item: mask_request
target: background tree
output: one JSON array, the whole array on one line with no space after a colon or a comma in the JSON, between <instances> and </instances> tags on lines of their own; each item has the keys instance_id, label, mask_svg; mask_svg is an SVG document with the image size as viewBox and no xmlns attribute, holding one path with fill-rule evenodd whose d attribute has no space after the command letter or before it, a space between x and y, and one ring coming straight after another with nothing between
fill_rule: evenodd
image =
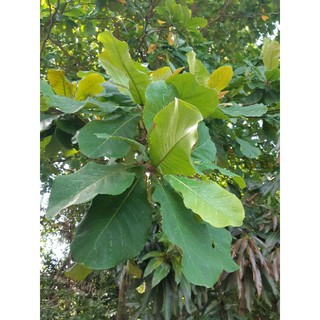
<instances>
[{"instance_id":1,"label":"background tree","mask_svg":"<svg viewBox=\"0 0 320 320\"><path fill-rule=\"evenodd\" d=\"M66 259L54 262L50 253L46 254L46 239L50 239L55 232L65 243L70 243L77 225L88 207L80 205L63 210L55 220L42 219L43 250L42 297L42 319L56 317L81 319L111 317L117 312L114 297L118 296L117 281L126 285L126 298L132 317L161 318L165 309L168 317L199 319L203 318L236 319L249 318L278 319L279 240L279 69L267 59L269 43L265 43L263 54L261 48L263 39L269 37L276 31L279 18L279 6L277 2L267 1L196 1L192 2L156 1L129 2L121 1L98 1L93 3L52 1L41 3L41 74L45 80L49 69L63 69L69 80L78 81L79 71L91 70L106 74L96 57L102 50L102 45L97 39L98 33L111 29L116 37L128 42L132 57L152 70L168 65L174 70L181 67L193 73L190 53L193 49L210 74L219 67L228 64L234 69L232 80L220 95L220 113L205 121L216 150L215 165L204 167L207 174L241 199L246 211L246 217L243 226L229 229L233 237L232 255L240 266L239 271L230 274L224 273L214 288L206 288L193 285L186 281L176 287L170 273L156 288L151 289L152 276L141 277L141 272L146 270L150 259L131 261L128 266L129 275L123 275L120 269L92 273L80 284L66 278L63 273L72 263L72 257L66 251ZM47 104L45 92L49 88L42 88L41 175L44 196L50 189L53 177L62 173L75 172L87 161L72 142L72 138L92 115L84 112L60 117L60 112ZM156 256L169 257L172 249L165 241L159 242L156 232L149 248L145 248L145 254L152 250L158 252ZM133 102L123 100L124 96L112 95L115 102L131 107ZM95 120L103 115L103 110L94 114ZM62 285L67 290L51 290ZM101 297L106 293L110 296L107 300ZM90 283L92 289L86 289ZM173 296L180 297L174 301Z\"/></svg>"}]
</instances>

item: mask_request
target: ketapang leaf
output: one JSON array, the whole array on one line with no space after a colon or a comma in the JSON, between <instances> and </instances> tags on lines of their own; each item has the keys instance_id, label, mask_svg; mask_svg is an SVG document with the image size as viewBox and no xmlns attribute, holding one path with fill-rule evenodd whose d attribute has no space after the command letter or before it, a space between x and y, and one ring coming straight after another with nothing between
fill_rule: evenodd
<instances>
[{"instance_id":1,"label":"ketapang leaf","mask_svg":"<svg viewBox=\"0 0 320 320\"><path fill-rule=\"evenodd\" d=\"M233 194L224 189L215 182L213 181L193 179L185 177L172 175L166 175L165 178L171 185L174 189L182 194L183 200L186 207L189 208L196 213L205 221L211 225L219 228L229 226L241 226L244 218L244 210L241 201Z\"/></svg>"},{"instance_id":2,"label":"ketapang leaf","mask_svg":"<svg viewBox=\"0 0 320 320\"><path fill-rule=\"evenodd\" d=\"M78 85L75 97L76 100L84 100L89 97L95 96L103 91L103 87L100 85L105 81L104 79L101 75L97 74L89 74L78 82Z\"/></svg>"},{"instance_id":3,"label":"ketapang leaf","mask_svg":"<svg viewBox=\"0 0 320 320\"><path fill-rule=\"evenodd\" d=\"M214 88L219 91L220 91L226 87L227 87L232 78L233 74L233 71L231 66L222 66L215 70L210 77L208 81L208 87L213 88Z\"/></svg>"},{"instance_id":4,"label":"ketapang leaf","mask_svg":"<svg viewBox=\"0 0 320 320\"><path fill-rule=\"evenodd\" d=\"M181 248L183 252L182 257L182 270L187 280L194 284L208 287L212 287L219 277L223 270L230 272L237 270L239 268L231 258L231 235L227 230L214 228L204 222L200 222L195 219L193 212L185 207L181 198L169 185L159 184L156 188L153 196L154 200L160 204L160 209L163 220L163 231L168 239L177 246Z\"/></svg>"},{"instance_id":5,"label":"ketapang leaf","mask_svg":"<svg viewBox=\"0 0 320 320\"><path fill-rule=\"evenodd\" d=\"M127 43L119 40L113 36L110 31L106 31L98 35L98 40L102 42L105 49L100 56L101 63L104 68L118 86L119 90L124 89L130 91L135 102L144 106L145 100L145 91L150 81L148 77L147 71L140 67L138 68L130 56Z\"/></svg>"},{"instance_id":6,"label":"ketapang leaf","mask_svg":"<svg viewBox=\"0 0 320 320\"><path fill-rule=\"evenodd\" d=\"M131 187L125 192L117 196L100 195L95 198L87 214L77 229L75 237L71 245L71 251L74 259L88 268L95 270L107 269L115 266L121 262L132 258L138 255L142 249L147 239L148 233L151 223L151 209L147 199L147 193L142 172Z\"/></svg>"},{"instance_id":7,"label":"ketapang leaf","mask_svg":"<svg viewBox=\"0 0 320 320\"><path fill-rule=\"evenodd\" d=\"M168 105L157 114L154 120L154 124L149 137L150 155L152 165L159 168L163 174L173 173L171 174L192 175L196 173L190 158L192 146L197 142L198 135L197 128L198 123L203 119L201 113L192 105L184 101L177 99Z\"/></svg>"},{"instance_id":8,"label":"ketapang leaf","mask_svg":"<svg viewBox=\"0 0 320 320\"><path fill-rule=\"evenodd\" d=\"M116 195L125 191L133 182L135 173L129 169L132 167L118 164L108 166L90 162L75 173L71 174L58 176L54 181L48 204L47 215L48 218L52 218L61 210L71 205L85 202L91 200L98 194L107 194Z\"/></svg>"},{"instance_id":9,"label":"ketapang leaf","mask_svg":"<svg viewBox=\"0 0 320 320\"><path fill-rule=\"evenodd\" d=\"M73 97L76 91L76 85L68 81L68 80L65 76L65 72L62 70L57 70L49 69L47 75L48 81L49 81L53 89L57 95L68 97Z\"/></svg>"}]
</instances>

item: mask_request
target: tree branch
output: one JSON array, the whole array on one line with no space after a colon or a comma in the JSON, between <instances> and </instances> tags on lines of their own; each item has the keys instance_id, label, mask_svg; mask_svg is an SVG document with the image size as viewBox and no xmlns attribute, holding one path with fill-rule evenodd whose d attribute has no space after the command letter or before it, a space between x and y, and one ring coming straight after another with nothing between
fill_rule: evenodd
<instances>
[{"instance_id":1,"label":"tree branch","mask_svg":"<svg viewBox=\"0 0 320 320\"><path fill-rule=\"evenodd\" d=\"M52 12L51 7L50 0L47 0L48 2L50 14L49 27L46 35L44 39L43 40L41 47L40 53L40 57L42 56L45 46L46 43L50 36L51 31L53 27L55 18L58 12L60 5L60 0L57 0L57 4L53 13L52 15Z\"/></svg>"}]
</instances>

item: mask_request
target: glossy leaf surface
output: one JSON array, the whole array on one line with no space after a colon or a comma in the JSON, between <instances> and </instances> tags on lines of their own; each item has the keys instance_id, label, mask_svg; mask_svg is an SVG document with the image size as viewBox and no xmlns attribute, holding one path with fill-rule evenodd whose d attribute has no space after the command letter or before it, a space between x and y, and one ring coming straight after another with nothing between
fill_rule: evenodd
<instances>
[{"instance_id":1,"label":"glossy leaf surface","mask_svg":"<svg viewBox=\"0 0 320 320\"><path fill-rule=\"evenodd\" d=\"M197 128L198 123L202 120L202 115L195 107L190 104L176 98L175 101L169 104L156 115L154 122L154 126L149 137L150 153L151 162L155 167L159 167L163 174L173 173L175 174L192 175L196 172L190 160L191 149L196 142L198 137Z\"/></svg>"},{"instance_id":2,"label":"glossy leaf surface","mask_svg":"<svg viewBox=\"0 0 320 320\"><path fill-rule=\"evenodd\" d=\"M256 104L254 105L246 106L234 105L227 107L221 109L224 113L231 117L243 116L248 117L259 117L265 114L268 110L267 106L266 106L262 104Z\"/></svg>"},{"instance_id":3,"label":"glossy leaf surface","mask_svg":"<svg viewBox=\"0 0 320 320\"><path fill-rule=\"evenodd\" d=\"M189 67L189 71L193 74L198 82L204 86L207 86L208 80L210 76L210 74L207 70L206 68L200 60L196 59L196 55L194 51L191 51L186 54Z\"/></svg>"}]
</instances>

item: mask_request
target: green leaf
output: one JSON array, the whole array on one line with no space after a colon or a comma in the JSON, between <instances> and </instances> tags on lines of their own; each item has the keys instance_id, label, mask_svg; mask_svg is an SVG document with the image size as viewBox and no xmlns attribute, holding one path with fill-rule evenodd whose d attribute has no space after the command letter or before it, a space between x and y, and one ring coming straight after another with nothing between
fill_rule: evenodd
<instances>
[{"instance_id":1,"label":"green leaf","mask_svg":"<svg viewBox=\"0 0 320 320\"><path fill-rule=\"evenodd\" d=\"M95 120L88 123L80 130L77 138L81 152L85 155L91 158L96 158L105 156L119 158L125 156L128 152L130 148L130 144L126 141L122 141L111 139L112 136L118 136L130 138L135 138L138 132L137 126L140 119L140 114L134 113L122 115L118 118L104 121ZM98 134L103 134L102 136Z\"/></svg>"},{"instance_id":2,"label":"green leaf","mask_svg":"<svg viewBox=\"0 0 320 320\"><path fill-rule=\"evenodd\" d=\"M240 200L233 194L224 189L215 182L208 180L201 180L171 175L167 175L165 178L175 190L181 193L186 207L190 209L211 225L219 228L231 225L232 226L241 226L244 218L244 210Z\"/></svg>"},{"instance_id":3,"label":"green leaf","mask_svg":"<svg viewBox=\"0 0 320 320\"><path fill-rule=\"evenodd\" d=\"M216 157L216 149L215 145L211 139L209 132L209 130L203 121L198 126L198 141L193 150L191 154L192 160L195 161L207 161L214 162Z\"/></svg>"},{"instance_id":4,"label":"green leaf","mask_svg":"<svg viewBox=\"0 0 320 320\"><path fill-rule=\"evenodd\" d=\"M226 87L227 87L232 78L233 74L233 71L231 66L222 66L215 70L211 75L208 81L208 87L213 88L214 88L219 91L220 91Z\"/></svg>"},{"instance_id":5,"label":"green leaf","mask_svg":"<svg viewBox=\"0 0 320 320\"><path fill-rule=\"evenodd\" d=\"M220 108L224 113L231 117L243 116L248 117L259 117L266 113L268 109L265 105L261 104L257 104L249 106L244 106L236 105L236 104L229 107Z\"/></svg>"},{"instance_id":6,"label":"green leaf","mask_svg":"<svg viewBox=\"0 0 320 320\"><path fill-rule=\"evenodd\" d=\"M107 72L112 78L115 83L121 87L129 89L136 103L144 105L145 101L145 91L150 81L149 81L147 73L143 72L140 68L138 69L130 56L127 43L121 41L114 37L110 31L106 31L98 35L98 40L103 43L105 49L99 57L102 65Z\"/></svg>"},{"instance_id":7,"label":"green leaf","mask_svg":"<svg viewBox=\"0 0 320 320\"><path fill-rule=\"evenodd\" d=\"M196 55L194 51L191 51L186 54L190 73L192 73L197 81L204 86L207 86L208 80L210 76L210 74L207 70L206 68L200 60L196 59Z\"/></svg>"},{"instance_id":8,"label":"green leaf","mask_svg":"<svg viewBox=\"0 0 320 320\"><path fill-rule=\"evenodd\" d=\"M100 195L95 198L87 214L77 229L75 237L71 245L71 251L75 261L82 263L87 267L96 270L112 268L121 262L133 258L139 254L146 242L151 222L151 209L147 199L147 194L144 182L144 177L142 173L129 190L117 196L112 196Z\"/></svg>"},{"instance_id":9,"label":"green leaf","mask_svg":"<svg viewBox=\"0 0 320 320\"><path fill-rule=\"evenodd\" d=\"M280 46L278 42L269 39L265 39L264 42L262 49L262 53L263 63L265 67L266 70L271 70L276 68L279 66L280 50Z\"/></svg>"},{"instance_id":10,"label":"green leaf","mask_svg":"<svg viewBox=\"0 0 320 320\"><path fill-rule=\"evenodd\" d=\"M152 288L159 284L159 282L165 278L167 278L166 277L170 271L170 265L164 262L157 268L156 269L154 272L152 280Z\"/></svg>"},{"instance_id":11,"label":"green leaf","mask_svg":"<svg viewBox=\"0 0 320 320\"><path fill-rule=\"evenodd\" d=\"M69 98L55 95L50 97L47 100L47 104L52 107L56 107L58 108L63 112L68 114L72 114L77 112L81 110L82 108L87 107L93 107L95 106L99 108L104 112L107 113L111 113L117 109L122 108L115 103L110 101L104 102L98 101L93 98L89 98L83 101L79 101Z\"/></svg>"},{"instance_id":12,"label":"green leaf","mask_svg":"<svg viewBox=\"0 0 320 320\"><path fill-rule=\"evenodd\" d=\"M151 274L152 272L164 262L164 258L161 256L162 257L158 257L150 259L146 268L144 272L144 278Z\"/></svg>"},{"instance_id":13,"label":"green leaf","mask_svg":"<svg viewBox=\"0 0 320 320\"><path fill-rule=\"evenodd\" d=\"M187 280L194 284L208 287L212 287L217 280L224 269L230 272L234 271L238 268L231 258L230 254L231 236L228 231L224 229L216 236L212 235L213 230L218 230L205 223L199 223L195 218L193 212L185 207L181 198L170 186L158 185L155 190L153 197L156 202L160 203L160 209L163 219L163 230L170 241L181 248L183 252L182 261L182 270ZM214 249L211 243L214 242ZM220 241L219 236L223 236Z\"/></svg>"},{"instance_id":14,"label":"green leaf","mask_svg":"<svg viewBox=\"0 0 320 320\"><path fill-rule=\"evenodd\" d=\"M47 77L53 89L57 95L68 97L73 97L75 93L76 89L76 85L68 81L68 80L65 76L65 72L62 70L56 70L50 69L49 71L48 69Z\"/></svg>"},{"instance_id":15,"label":"green leaf","mask_svg":"<svg viewBox=\"0 0 320 320\"><path fill-rule=\"evenodd\" d=\"M187 102L194 105L200 111L204 118L207 117L214 112L219 102L216 90L209 89L203 86L196 80L194 75L190 73L186 73L184 74L179 74L173 77L169 77L166 82L175 86L179 94L178 98Z\"/></svg>"},{"instance_id":16,"label":"green leaf","mask_svg":"<svg viewBox=\"0 0 320 320\"><path fill-rule=\"evenodd\" d=\"M191 149L196 142L198 137L197 128L198 123L203 119L201 114L195 107L190 104L178 99L174 99L176 100L168 105L157 114L154 120L154 126L149 136L150 156L152 164L156 167L159 167L163 174L172 173L186 175L191 175L195 174L195 170L190 159Z\"/></svg>"},{"instance_id":17,"label":"green leaf","mask_svg":"<svg viewBox=\"0 0 320 320\"><path fill-rule=\"evenodd\" d=\"M63 112L69 114L74 113L78 111L83 108L86 104L86 101L77 101L73 99L61 96L54 95L54 96L49 97L47 101L47 104L52 107L57 107Z\"/></svg>"},{"instance_id":18,"label":"green leaf","mask_svg":"<svg viewBox=\"0 0 320 320\"><path fill-rule=\"evenodd\" d=\"M236 138L236 140L240 146L240 150L246 157L255 159L256 158L260 156L261 152L259 148L254 146L250 143L246 141L239 138Z\"/></svg>"},{"instance_id":19,"label":"green leaf","mask_svg":"<svg viewBox=\"0 0 320 320\"><path fill-rule=\"evenodd\" d=\"M49 84L45 81L41 79L40 82L40 90L43 95L47 97L49 97L55 94L54 93L54 92Z\"/></svg>"},{"instance_id":20,"label":"green leaf","mask_svg":"<svg viewBox=\"0 0 320 320\"><path fill-rule=\"evenodd\" d=\"M92 270L78 263L75 263L72 267L68 268L64 273L66 277L74 281L80 282L84 280L92 271Z\"/></svg>"},{"instance_id":21,"label":"green leaf","mask_svg":"<svg viewBox=\"0 0 320 320\"><path fill-rule=\"evenodd\" d=\"M47 217L50 218L54 217L59 211L71 205L86 202L94 198L98 194L105 194L116 195L125 191L132 183L134 179L134 172L129 171L130 167L118 164L116 165L105 165L97 164L93 162L90 162L75 173L66 175L57 176L53 183L53 185L49 200L47 212Z\"/></svg>"},{"instance_id":22,"label":"green leaf","mask_svg":"<svg viewBox=\"0 0 320 320\"><path fill-rule=\"evenodd\" d=\"M280 69L276 68L274 69L265 71L265 74L266 78L269 82L276 81L280 79Z\"/></svg>"},{"instance_id":23,"label":"green leaf","mask_svg":"<svg viewBox=\"0 0 320 320\"><path fill-rule=\"evenodd\" d=\"M147 101L145 106L143 110L143 119L146 129L150 131L156 114L171 102L174 101L174 97L178 97L178 93L174 86L168 84L163 81L157 81L150 84L147 88L145 93Z\"/></svg>"},{"instance_id":24,"label":"green leaf","mask_svg":"<svg viewBox=\"0 0 320 320\"><path fill-rule=\"evenodd\" d=\"M102 92L104 88L99 84L101 84L105 81L103 77L101 75L97 74L89 74L78 82L78 85L77 90L75 96L75 100L84 100L88 97L91 96L91 97L96 95Z\"/></svg>"}]
</instances>

